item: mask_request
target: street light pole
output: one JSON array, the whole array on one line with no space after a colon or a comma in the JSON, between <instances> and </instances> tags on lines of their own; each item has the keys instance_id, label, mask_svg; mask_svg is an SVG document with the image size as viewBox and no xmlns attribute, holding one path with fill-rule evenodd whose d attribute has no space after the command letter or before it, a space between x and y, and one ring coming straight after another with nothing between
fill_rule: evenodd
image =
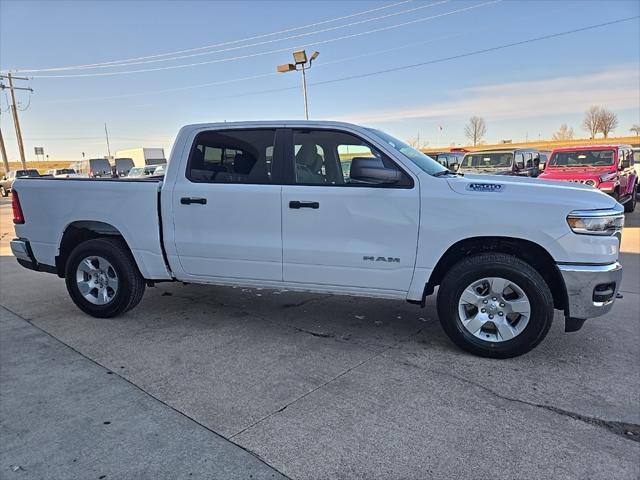
<instances>
[{"instance_id":1,"label":"street light pole","mask_svg":"<svg viewBox=\"0 0 640 480\"><path fill-rule=\"evenodd\" d=\"M294 52L293 51L294 63L277 65L277 72L282 73L293 71L301 71L302 77L303 96L305 119L309 120L308 107L308 97L306 79L306 69L311 68L313 61L318 57L319 52L315 51L308 60L305 50L299 50Z\"/></svg>"},{"instance_id":2,"label":"street light pole","mask_svg":"<svg viewBox=\"0 0 640 480\"><path fill-rule=\"evenodd\" d=\"M304 63L301 68L302 75L303 91L304 106L305 118L307 120L309 119L308 112L307 88L306 81L306 79L305 68Z\"/></svg>"}]
</instances>

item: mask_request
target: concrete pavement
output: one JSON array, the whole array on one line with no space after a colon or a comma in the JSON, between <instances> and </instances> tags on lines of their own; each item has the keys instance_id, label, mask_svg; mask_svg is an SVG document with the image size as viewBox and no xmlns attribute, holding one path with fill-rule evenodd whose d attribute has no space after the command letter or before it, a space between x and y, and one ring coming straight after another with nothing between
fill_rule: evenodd
<instances>
[{"instance_id":1,"label":"concrete pavement","mask_svg":"<svg viewBox=\"0 0 640 480\"><path fill-rule=\"evenodd\" d=\"M0 439L0 478L41 479L120 479L161 478L274 479L284 477L253 455L150 396L115 373L86 358L4 308L0 307Z\"/></svg>"},{"instance_id":2,"label":"concrete pavement","mask_svg":"<svg viewBox=\"0 0 640 480\"><path fill-rule=\"evenodd\" d=\"M432 297L424 310L402 302L305 294L278 291L175 284L163 284L148 291L139 307L120 318L105 321L82 315L67 297L63 282L54 276L27 271L5 254L6 234L0 245L0 303L84 355L118 374L159 400L254 453L290 478L580 478L637 478L640 474L640 329L637 317L640 311L640 214L629 215L623 238L624 295L608 316L588 321L580 332L565 335L561 313L545 341L531 353L515 359L499 361L470 356L453 347L438 325ZM0 205L1 232L6 231L6 206ZM8 471L3 458L0 472ZM35 370L50 371L48 365Z\"/></svg>"}]
</instances>

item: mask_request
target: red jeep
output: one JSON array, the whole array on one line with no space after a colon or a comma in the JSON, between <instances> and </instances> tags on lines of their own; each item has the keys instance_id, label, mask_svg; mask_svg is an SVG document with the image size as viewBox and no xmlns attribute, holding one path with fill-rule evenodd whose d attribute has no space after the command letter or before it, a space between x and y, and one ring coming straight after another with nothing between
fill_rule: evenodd
<instances>
[{"instance_id":1,"label":"red jeep","mask_svg":"<svg viewBox=\"0 0 640 480\"><path fill-rule=\"evenodd\" d=\"M599 145L597 146L567 147L554 149L544 171L538 178L550 180L577 182L595 187L610 195L625 207L625 212L632 212L635 208L638 177L634 167L633 151L630 145Z\"/></svg>"}]
</instances>

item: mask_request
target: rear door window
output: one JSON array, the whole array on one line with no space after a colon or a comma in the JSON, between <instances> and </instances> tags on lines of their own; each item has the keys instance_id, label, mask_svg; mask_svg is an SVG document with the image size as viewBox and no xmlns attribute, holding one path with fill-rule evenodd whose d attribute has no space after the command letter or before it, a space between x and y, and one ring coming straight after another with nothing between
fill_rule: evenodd
<instances>
[{"instance_id":1,"label":"rear door window","mask_svg":"<svg viewBox=\"0 0 640 480\"><path fill-rule=\"evenodd\" d=\"M186 173L187 178L193 182L208 183L231 183L264 184L272 183L272 171L275 133L275 129L253 129L251 130L236 130L208 131L198 134L192 147Z\"/></svg>"}]
</instances>

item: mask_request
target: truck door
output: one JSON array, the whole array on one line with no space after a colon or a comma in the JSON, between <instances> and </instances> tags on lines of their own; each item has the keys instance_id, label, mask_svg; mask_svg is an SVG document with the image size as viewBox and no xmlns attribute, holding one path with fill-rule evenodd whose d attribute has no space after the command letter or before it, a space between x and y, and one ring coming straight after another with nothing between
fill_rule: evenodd
<instances>
[{"instance_id":1,"label":"truck door","mask_svg":"<svg viewBox=\"0 0 640 480\"><path fill-rule=\"evenodd\" d=\"M349 176L352 158L378 156L386 165L402 169L378 149L356 135L336 130L315 128L311 129L293 129L283 154L289 184L283 186L282 206L283 226L283 276L285 282L341 287L346 290L375 289L399 295L408 291L412 278L415 262L419 221L419 185L409 174L403 171L402 181L391 185L374 185L352 182Z\"/></svg>"},{"instance_id":2,"label":"truck door","mask_svg":"<svg viewBox=\"0 0 640 480\"><path fill-rule=\"evenodd\" d=\"M186 276L277 281L282 281L281 187L276 179L274 156L276 128L205 131L198 133L190 147L187 165L178 175L172 196L174 248L183 272Z\"/></svg>"}]
</instances>

